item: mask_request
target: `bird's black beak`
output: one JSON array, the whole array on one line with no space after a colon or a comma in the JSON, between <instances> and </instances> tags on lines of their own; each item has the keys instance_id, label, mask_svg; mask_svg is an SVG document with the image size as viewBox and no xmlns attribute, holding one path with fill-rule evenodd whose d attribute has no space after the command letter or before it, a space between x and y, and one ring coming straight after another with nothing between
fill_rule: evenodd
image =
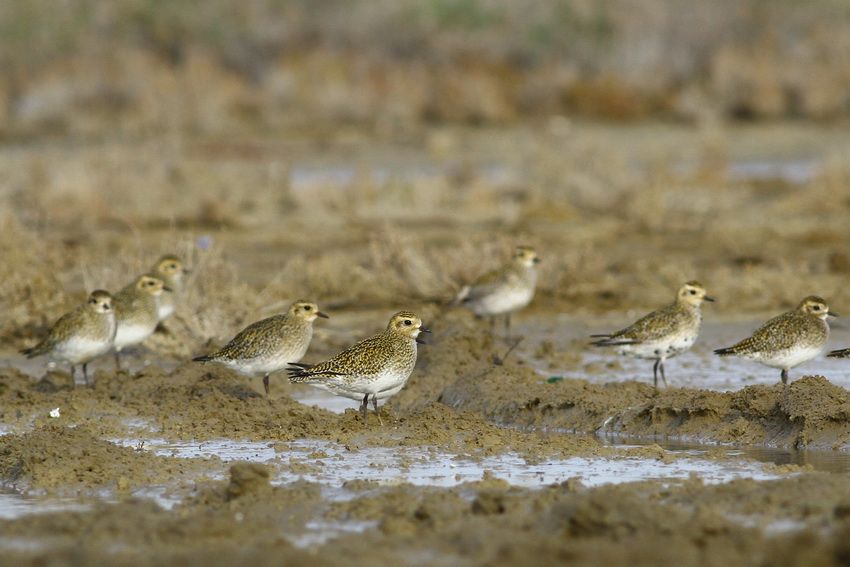
<instances>
[{"instance_id":1,"label":"bird's black beak","mask_svg":"<svg viewBox=\"0 0 850 567\"><path fill-rule=\"evenodd\" d=\"M539 264L541 261L542 260L538 257L536 257L533 259L533 263L535 264Z\"/></svg>"},{"instance_id":2,"label":"bird's black beak","mask_svg":"<svg viewBox=\"0 0 850 567\"><path fill-rule=\"evenodd\" d=\"M167 292L173 292L173 288L167 286L163 286L163 290Z\"/></svg>"},{"instance_id":3,"label":"bird's black beak","mask_svg":"<svg viewBox=\"0 0 850 567\"><path fill-rule=\"evenodd\" d=\"M186 269L184 267L183 272L183 274L186 275L190 275L192 272L192 270Z\"/></svg>"},{"instance_id":4,"label":"bird's black beak","mask_svg":"<svg viewBox=\"0 0 850 567\"><path fill-rule=\"evenodd\" d=\"M425 333L430 333L433 332L429 329L423 326L420 326L419 331Z\"/></svg>"},{"instance_id":5,"label":"bird's black beak","mask_svg":"<svg viewBox=\"0 0 850 567\"><path fill-rule=\"evenodd\" d=\"M714 302L717 300L713 297L709 296L704 296L703 300L710 302Z\"/></svg>"},{"instance_id":6,"label":"bird's black beak","mask_svg":"<svg viewBox=\"0 0 850 567\"><path fill-rule=\"evenodd\" d=\"M317 316L323 318L328 319L329 317L328 315L320 311L317 311Z\"/></svg>"},{"instance_id":7,"label":"bird's black beak","mask_svg":"<svg viewBox=\"0 0 850 567\"><path fill-rule=\"evenodd\" d=\"M830 309L827 313L827 316L834 317L839 317L839 315L831 310Z\"/></svg>"}]
</instances>

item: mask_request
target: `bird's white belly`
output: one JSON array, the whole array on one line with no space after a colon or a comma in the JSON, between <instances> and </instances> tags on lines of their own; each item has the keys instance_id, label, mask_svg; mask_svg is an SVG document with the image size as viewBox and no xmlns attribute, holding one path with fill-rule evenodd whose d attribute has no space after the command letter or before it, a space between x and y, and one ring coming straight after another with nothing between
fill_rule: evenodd
<instances>
[{"instance_id":1,"label":"bird's white belly","mask_svg":"<svg viewBox=\"0 0 850 567\"><path fill-rule=\"evenodd\" d=\"M358 401L362 401L362 400L366 393L358 393L345 390L335 389L323 384L313 384L313 385L339 396ZM397 394L404 386L406 382L391 389L379 392L374 396L380 401L385 400ZM370 393L370 400L372 396Z\"/></svg>"},{"instance_id":2,"label":"bird's white belly","mask_svg":"<svg viewBox=\"0 0 850 567\"><path fill-rule=\"evenodd\" d=\"M480 299L474 307L474 312L478 315L497 315L511 312L522 308L526 306L531 302L534 292L532 288L523 289L509 289L499 290Z\"/></svg>"},{"instance_id":3,"label":"bird's white belly","mask_svg":"<svg viewBox=\"0 0 850 567\"><path fill-rule=\"evenodd\" d=\"M784 369L791 369L820 355L824 347L804 347L783 350L776 353L757 353L743 357L762 363L770 367Z\"/></svg>"},{"instance_id":4,"label":"bird's white belly","mask_svg":"<svg viewBox=\"0 0 850 567\"><path fill-rule=\"evenodd\" d=\"M276 372L285 369L288 364L300 361L303 356L304 352L300 351L296 352L288 351L272 356L262 357L258 357L251 359L241 359L229 361L222 361L223 364L239 372L250 375L259 374L266 374Z\"/></svg>"},{"instance_id":5,"label":"bird's white belly","mask_svg":"<svg viewBox=\"0 0 850 567\"><path fill-rule=\"evenodd\" d=\"M398 391L402 388L411 373L397 370L386 370L375 376L361 377L356 377L352 380L331 380L326 382L328 390L338 394L355 399L358 394L362 398L366 393L379 395L384 392L387 397L392 390ZM342 392L347 392L352 395L346 395Z\"/></svg>"},{"instance_id":6,"label":"bird's white belly","mask_svg":"<svg viewBox=\"0 0 850 567\"><path fill-rule=\"evenodd\" d=\"M53 358L63 360L75 364L86 362L109 351L112 346L111 342L102 340L92 339L78 337L74 337L64 342L54 350Z\"/></svg>"},{"instance_id":7,"label":"bird's white belly","mask_svg":"<svg viewBox=\"0 0 850 567\"><path fill-rule=\"evenodd\" d=\"M681 334L673 337L658 341L641 343L639 344L620 346L619 353L639 358L650 359L669 359L690 349L693 345L697 337L697 334Z\"/></svg>"},{"instance_id":8,"label":"bird's white belly","mask_svg":"<svg viewBox=\"0 0 850 567\"><path fill-rule=\"evenodd\" d=\"M335 384L328 383L312 382L310 385L329 392L335 395L361 402L366 392L354 391L346 388L342 388ZM385 400L395 395L403 388L407 381L406 379L399 384L391 388L377 392L369 392L370 400L373 393L378 400Z\"/></svg>"},{"instance_id":9,"label":"bird's white belly","mask_svg":"<svg viewBox=\"0 0 850 567\"><path fill-rule=\"evenodd\" d=\"M141 343L151 335L155 328L149 325L122 325L118 326L114 342L117 351L124 347Z\"/></svg>"}]
</instances>

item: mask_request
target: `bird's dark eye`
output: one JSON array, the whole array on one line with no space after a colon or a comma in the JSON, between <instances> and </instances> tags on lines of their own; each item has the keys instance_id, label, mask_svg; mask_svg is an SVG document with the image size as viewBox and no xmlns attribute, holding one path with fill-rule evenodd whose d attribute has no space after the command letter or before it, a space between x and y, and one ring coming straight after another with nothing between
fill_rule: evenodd
<instances>
[{"instance_id":1,"label":"bird's dark eye","mask_svg":"<svg viewBox=\"0 0 850 567\"><path fill-rule=\"evenodd\" d=\"M818 311L822 308L818 305L814 305L816 306L813 306L813 310Z\"/></svg>"},{"instance_id":2,"label":"bird's dark eye","mask_svg":"<svg viewBox=\"0 0 850 567\"><path fill-rule=\"evenodd\" d=\"M407 326L408 326L412 325L412 321L408 319L409 320L404 320L404 324Z\"/></svg>"},{"instance_id":3,"label":"bird's dark eye","mask_svg":"<svg viewBox=\"0 0 850 567\"><path fill-rule=\"evenodd\" d=\"M694 290L690 290L690 294L692 295L696 295L697 292Z\"/></svg>"},{"instance_id":4,"label":"bird's dark eye","mask_svg":"<svg viewBox=\"0 0 850 567\"><path fill-rule=\"evenodd\" d=\"M309 306L304 306L304 308L302 308L306 311L310 311L311 309L311 307Z\"/></svg>"}]
</instances>

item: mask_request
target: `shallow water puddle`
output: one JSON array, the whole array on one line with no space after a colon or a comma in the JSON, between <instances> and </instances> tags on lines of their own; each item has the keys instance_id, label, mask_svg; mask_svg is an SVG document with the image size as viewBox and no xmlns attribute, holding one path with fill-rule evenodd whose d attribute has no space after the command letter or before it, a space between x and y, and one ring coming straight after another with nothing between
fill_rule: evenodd
<instances>
[{"instance_id":1,"label":"shallow water puddle","mask_svg":"<svg viewBox=\"0 0 850 567\"><path fill-rule=\"evenodd\" d=\"M307 532L300 534L289 534L285 536L287 540L295 546L301 548L314 547L318 547L337 537L349 533L360 533L378 526L378 521L358 521L354 520L336 521L314 520L306 523L304 527Z\"/></svg>"},{"instance_id":2,"label":"shallow water puddle","mask_svg":"<svg viewBox=\"0 0 850 567\"><path fill-rule=\"evenodd\" d=\"M82 511L88 509L89 505L81 503L79 499L73 498L34 497L26 496L14 491L0 491L0 519L10 519L30 514L60 511Z\"/></svg>"},{"instance_id":3,"label":"shallow water puddle","mask_svg":"<svg viewBox=\"0 0 850 567\"><path fill-rule=\"evenodd\" d=\"M107 490L88 498L74 497L58 497L23 494L17 491L0 489L0 519L12 519L31 514L65 511L85 511L90 509L94 500L105 502L115 502L119 500L112 492ZM165 509L170 509L180 501L180 497L173 493L173 488L162 485L152 485L132 491L128 496L152 500ZM0 547L6 545L0 540Z\"/></svg>"},{"instance_id":4,"label":"shallow water puddle","mask_svg":"<svg viewBox=\"0 0 850 567\"><path fill-rule=\"evenodd\" d=\"M807 450L786 449L769 447L752 446L740 448L729 448L724 451L724 457L731 459L745 459L778 466L788 465L803 466L808 466L818 471L845 474L850 473L850 455L847 451ZM612 447L640 446L657 445L666 450L678 454L687 454L699 458L707 453L706 445L698 443L689 443L681 441L671 441L659 438L655 439L614 435L601 435L596 438ZM720 445L713 445L710 447L723 447Z\"/></svg>"},{"instance_id":5,"label":"shallow water puddle","mask_svg":"<svg viewBox=\"0 0 850 567\"><path fill-rule=\"evenodd\" d=\"M300 389L292 392L291 397L298 402L308 406L313 406L335 413L340 414L344 413L347 409L358 409L358 403L345 397L336 396L326 391L311 387L308 389Z\"/></svg>"},{"instance_id":6,"label":"shallow water puddle","mask_svg":"<svg viewBox=\"0 0 850 567\"><path fill-rule=\"evenodd\" d=\"M352 452L335 443L314 440L291 442L282 448L272 443L222 440L200 443L176 443L148 439L141 447L160 455L187 458L216 458L225 463L244 460L281 466L274 481L282 483L301 479L331 486L340 486L347 481L364 480L384 485L407 483L422 486L450 487L465 482L481 480L485 476L504 480L515 486L532 487L561 482L573 478L588 486L649 480L684 479L694 475L709 483L722 483L738 478L762 480L778 478L777 474L768 472L763 464L742 459L718 461L691 457L665 462L649 458L625 458L577 457L530 464L517 454L512 453L480 459L474 459L426 449L364 448ZM120 445L139 447L139 440L117 440Z\"/></svg>"}]
</instances>

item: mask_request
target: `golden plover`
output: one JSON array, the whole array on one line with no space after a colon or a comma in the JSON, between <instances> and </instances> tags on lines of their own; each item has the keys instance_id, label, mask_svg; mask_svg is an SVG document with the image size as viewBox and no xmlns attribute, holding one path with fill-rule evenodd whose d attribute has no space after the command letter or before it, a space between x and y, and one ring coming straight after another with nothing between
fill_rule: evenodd
<instances>
[{"instance_id":1,"label":"golden plover","mask_svg":"<svg viewBox=\"0 0 850 567\"><path fill-rule=\"evenodd\" d=\"M510 262L498 269L481 276L470 285L462 288L455 300L469 307L478 317L488 316L492 318L499 315L505 315L505 330L510 336L510 320L512 313L527 306L534 296L537 279L536 265L541 261L533 248L528 246L518 246ZM495 320L491 318L491 327Z\"/></svg>"},{"instance_id":2,"label":"golden plover","mask_svg":"<svg viewBox=\"0 0 850 567\"><path fill-rule=\"evenodd\" d=\"M143 275L114 295L114 305L117 328L114 342L115 348L115 359L116 369L120 369L120 351L127 347L142 343L146 339L154 332L159 321L158 311L159 297L164 293L170 293L170 289L164 283L162 279L149 275Z\"/></svg>"},{"instance_id":3,"label":"golden plover","mask_svg":"<svg viewBox=\"0 0 850 567\"><path fill-rule=\"evenodd\" d=\"M784 313L769 320L760 327L749 337L729 347L715 350L714 353L721 356L735 355L748 360L752 360L773 368L781 369L781 382L787 386L789 370L818 356L825 348L829 335L828 316L836 316L821 297L809 296L800 302L794 310Z\"/></svg>"},{"instance_id":4,"label":"golden plover","mask_svg":"<svg viewBox=\"0 0 850 567\"><path fill-rule=\"evenodd\" d=\"M680 287L672 303L645 316L626 328L611 334L591 335L599 340L593 342L593 346L616 346L620 353L638 358L654 360L654 385L657 389L659 370L664 385L668 386L663 365L666 360L690 349L698 337L702 320L701 305L703 301L714 302L713 298L706 295L706 290L699 282L690 281Z\"/></svg>"},{"instance_id":5,"label":"golden plover","mask_svg":"<svg viewBox=\"0 0 850 567\"><path fill-rule=\"evenodd\" d=\"M166 293L160 296L158 300L158 317L160 321L164 320L172 315L175 310L179 296L183 289L184 281L184 277L190 273L184 266L181 260L176 255L165 255L158 260L149 274L162 280L167 288L171 289L171 293Z\"/></svg>"},{"instance_id":6,"label":"golden plover","mask_svg":"<svg viewBox=\"0 0 850 567\"><path fill-rule=\"evenodd\" d=\"M309 384L349 398L361 400L360 410L365 423L370 398L381 425L383 424L378 412L377 401L397 392L403 387L413 370L417 359L417 344L422 342L417 336L431 331L424 327L420 318L414 312L402 311L392 316L385 331L355 344L327 361L315 365L295 364L289 366L289 375L292 382Z\"/></svg>"},{"instance_id":7,"label":"golden plover","mask_svg":"<svg viewBox=\"0 0 850 567\"><path fill-rule=\"evenodd\" d=\"M47 355L54 360L70 364L72 381L75 375L76 365L82 364L83 377L88 385L87 365L93 359L106 353L112 348L117 328L112 296L105 290L96 290L90 294L86 303L59 318L50 330L46 338L37 345L21 352L30 358L42 355Z\"/></svg>"},{"instance_id":8,"label":"golden plover","mask_svg":"<svg viewBox=\"0 0 850 567\"><path fill-rule=\"evenodd\" d=\"M249 375L262 374L265 393L269 396L269 374L285 368L289 363L299 362L308 349L313 333L313 323L317 317L327 318L328 316L320 311L316 304L308 301L300 300L293 303L285 314L272 316L249 325L217 352L192 359L201 362L218 362L241 373Z\"/></svg>"}]
</instances>

